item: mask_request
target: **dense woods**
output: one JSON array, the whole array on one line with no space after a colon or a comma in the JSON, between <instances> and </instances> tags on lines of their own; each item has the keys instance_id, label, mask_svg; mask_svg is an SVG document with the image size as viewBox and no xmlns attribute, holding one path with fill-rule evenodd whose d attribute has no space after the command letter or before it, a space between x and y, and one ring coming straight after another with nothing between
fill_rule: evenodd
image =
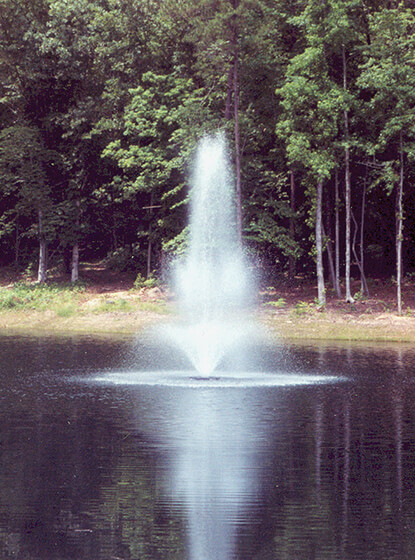
<instances>
[{"instance_id":1,"label":"dense woods","mask_svg":"<svg viewBox=\"0 0 415 560\"><path fill-rule=\"evenodd\" d=\"M324 306L326 290L333 288L339 296L353 302L352 278L362 281L357 297L370 294L370 277L387 275L396 281L398 312L403 308L400 294L402 281L415 272L415 194L412 186L415 176L415 16L412 3L387 0L64 0L0 0L0 265L37 269L39 282L46 281L48 267L65 266L73 282L78 279L79 260L106 259L111 266L147 275L161 270L169 256L185 248L189 163L197 140L208 132L225 129L234 166L238 231L252 260L261 268L265 282L301 274L317 274L319 303Z\"/></svg>"}]
</instances>

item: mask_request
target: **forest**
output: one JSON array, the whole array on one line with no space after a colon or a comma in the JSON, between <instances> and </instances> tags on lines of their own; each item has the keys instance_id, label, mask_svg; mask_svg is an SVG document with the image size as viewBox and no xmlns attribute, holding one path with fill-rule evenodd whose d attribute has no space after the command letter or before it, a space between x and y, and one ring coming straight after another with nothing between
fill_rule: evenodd
<instances>
[{"instance_id":1,"label":"forest","mask_svg":"<svg viewBox=\"0 0 415 560\"><path fill-rule=\"evenodd\" d=\"M413 1L363 0L0 0L0 266L37 271L38 282L46 282L49 268L63 266L72 282L79 280L79 261L105 259L109 266L147 276L160 274L170 258L185 251L191 156L198 140L206 134L224 129L233 166L237 209L235 226L248 255L266 282L302 276L316 277L319 305L324 306L328 288L350 303L355 299L350 279L360 279L359 298L370 294L370 278L389 278L395 283L398 313L402 312L401 285L415 273L415 194L412 184L415 178L415 15Z\"/></svg>"}]
</instances>

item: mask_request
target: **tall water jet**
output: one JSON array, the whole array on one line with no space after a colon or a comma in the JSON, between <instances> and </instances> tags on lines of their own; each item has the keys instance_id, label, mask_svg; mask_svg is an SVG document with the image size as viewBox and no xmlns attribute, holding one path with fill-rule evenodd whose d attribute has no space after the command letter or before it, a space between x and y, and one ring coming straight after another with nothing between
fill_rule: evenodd
<instances>
[{"instance_id":1,"label":"tall water jet","mask_svg":"<svg viewBox=\"0 0 415 560\"><path fill-rule=\"evenodd\" d=\"M248 277L241 247L237 237L234 187L224 135L220 133L214 136L205 137L198 146L192 180L188 251L184 261L178 264L176 270L176 287L182 324L171 329L170 334L176 343L187 355L195 368L201 375L208 376L215 370L224 355L246 334L247 326L242 316L242 312L246 307L248 300Z\"/></svg>"}]
</instances>

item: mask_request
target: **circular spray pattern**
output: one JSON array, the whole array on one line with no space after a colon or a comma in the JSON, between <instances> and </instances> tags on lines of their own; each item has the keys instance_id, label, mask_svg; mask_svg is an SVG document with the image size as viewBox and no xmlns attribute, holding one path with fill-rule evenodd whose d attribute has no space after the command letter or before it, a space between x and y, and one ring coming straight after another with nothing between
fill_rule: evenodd
<instances>
[{"instance_id":1,"label":"circular spray pattern","mask_svg":"<svg viewBox=\"0 0 415 560\"><path fill-rule=\"evenodd\" d=\"M102 375L98 375L93 378L94 382L106 385L143 386L151 386L197 388L211 387L215 388L282 387L335 383L344 380L339 376L304 374L285 372L270 373L256 372L248 372L216 371L212 374L207 376L201 375L196 371L114 371Z\"/></svg>"}]
</instances>

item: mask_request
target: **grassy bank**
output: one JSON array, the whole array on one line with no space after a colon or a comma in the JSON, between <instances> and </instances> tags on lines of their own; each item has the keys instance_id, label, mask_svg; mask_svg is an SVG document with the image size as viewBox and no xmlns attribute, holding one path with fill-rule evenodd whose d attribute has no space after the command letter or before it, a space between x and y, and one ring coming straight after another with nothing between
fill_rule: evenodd
<instances>
[{"instance_id":1,"label":"grassy bank","mask_svg":"<svg viewBox=\"0 0 415 560\"><path fill-rule=\"evenodd\" d=\"M35 334L39 332L74 333L133 333L169 314L171 310L160 290L147 291L147 293L132 290L98 293L83 286L59 285L40 285L29 283L17 284L8 288L0 288L0 330L26 332Z\"/></svg>"},{"instance_id":2,"label":"grassy bank","mask_svg":"<svg viewBox=\"0 0 415 560\"><path fill-rule=\"evenodd\" d=\"M160 289L142 290L107 291L100 293L84 286L17 284L12 287L0 288L0 332L18 332L30 334L49 333L59 334L76 333L102 334L107 333L132 334L138 332L153 323L168 320L168 316L174 313L172 304L168 302L166 295ZM353 308L319 311L311 304L300 305L298 303L277 308L267 305L258 306L257 318L274 336L288 340L307 339L312 340L365 341L390 341L415 343L415 316L411 314L397 316L392 310L367 312L367 306L361 310Z\"/></svg>"},{"instance_id":3,"label":"grassy bank","mask_svg":"<svg viewBox=\"0 0 415 560\"><path fill-rule=\"evenodd\" d=\"M289 312L278 315L264 315L261 319L273 334L287 340L296 340L300 339L317 340L381 342L398 342L415 343L415 318L395 315L391 313L379 313L351 316L334 312L324 312L311 314L307 316L299 317Z\"/></svg>"}]
</instances>

